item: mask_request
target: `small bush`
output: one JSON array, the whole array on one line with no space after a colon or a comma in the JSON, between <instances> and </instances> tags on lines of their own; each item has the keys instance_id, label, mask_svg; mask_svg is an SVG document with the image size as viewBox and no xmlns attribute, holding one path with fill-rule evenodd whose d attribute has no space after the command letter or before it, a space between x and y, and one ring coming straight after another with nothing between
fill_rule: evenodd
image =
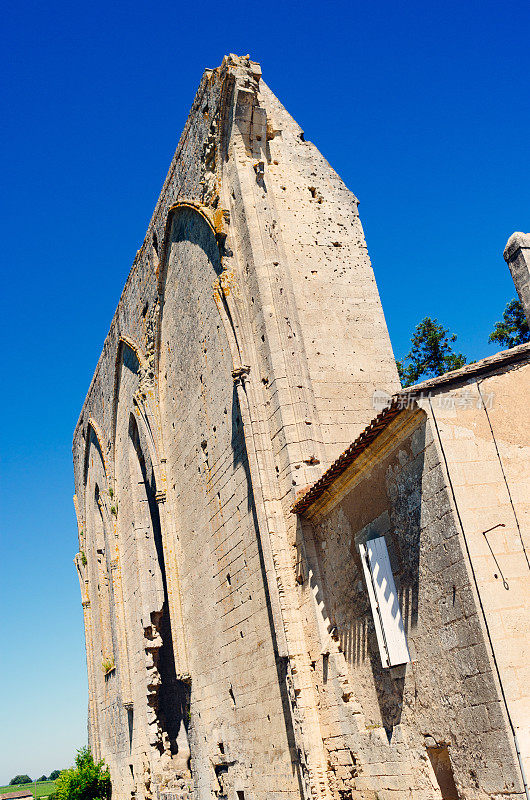
<instances>
[{"instance_id":1,"label":"small bush","mask_svg":"<svg viewBox=\"0 0 530 800\"><path fill-rule=\"evenodd\" d=\"M87 559L86 555L84 551L81 551L80 555L81 557L81 562L83 566L86 566L87 564Z\"/></svg>"},{"instance_id":2,"label":"small bush","mask_svg":"<svg viewBox=\"0 0 530 800\"><path fill-rule=\"evenodd\" d=\"M32 779L26 774L22 774L24 775L17 775L11 780L9 785L15 785L13 786L26 784L32 782Z\"/></svg>"},{"instance_id":3,"label":"small bush","mask_svg":"<svg viewBox=\"0 0 530 800\"><path fill-rule=\"evenodd\" d=\"M105 675L106 674L108 673L115 668L115 664L114 659L113 657L104 658L104 659L102 663L102 669Z\"/></svg>"},{"instance_id":4,"label":"small bush","mask_svg":"<svg viewBox=\"0 0 530 800\"><path fill-rule=\"evenodd\" d=\"M111 800L111 784L109 771L103 761L95 763L89 748L85 747L78 750L75 762L76 767L62 771L57 779L55 790L49 800Z\"/></svg>"},{"instance_id":5,"label":"small bush","mask_svg":"<svg viewBox=\"0 0 530 800\"><path fill-rule=\"evenodd\" d=\"M48 781L48 777L47 779L46 775L42 775L38 780L39 782L44 781Z\"/></svg>"}]
</instances>

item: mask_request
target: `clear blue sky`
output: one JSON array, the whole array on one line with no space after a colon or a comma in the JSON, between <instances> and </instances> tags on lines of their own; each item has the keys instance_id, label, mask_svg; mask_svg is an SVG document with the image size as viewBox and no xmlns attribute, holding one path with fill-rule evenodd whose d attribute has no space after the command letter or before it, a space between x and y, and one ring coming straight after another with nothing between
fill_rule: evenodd
<instances>
[{"instance_id":1,"label":"clear blue sky","mask_svg":"<svg viewBox=\"0 0 530 800\"><path fill-rule=\"evenodd\" d=\"M487 335L515 292L501 254L510 233L530 229L529 100L528 42L530 35L530 5L525 2L397 1L225 3L202 2L80 2L20 0L5 7L0 42L2 86L1 177L3 370L1 445L1 667L0 784L22 771L34 776L72 763L75 749L85 743L87 694L80 599L72 561L76 545L70 448L73 429L132 259L141 242L204 67L217 67L225 52L248 53L262 64L265 80L359 198L360 210L396 355L405 354L413 326L425 315L436 316L459 335L458 347L472 359L494 352Z\"/></svg>"}]
</instances>

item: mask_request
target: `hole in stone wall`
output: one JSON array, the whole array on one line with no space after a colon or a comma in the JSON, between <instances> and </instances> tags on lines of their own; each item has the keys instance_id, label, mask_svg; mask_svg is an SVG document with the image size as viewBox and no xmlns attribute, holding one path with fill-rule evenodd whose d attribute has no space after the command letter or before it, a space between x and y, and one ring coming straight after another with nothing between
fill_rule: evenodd
<instances>
[{"instance_id":1,"label":"hole in stone wall","mask_svg":"<svg viewBox=\"0 0 530 800\"><path fill-rule=\"evenodd\" d=\"M442 800L458 800L459 796L456 787L448 749L447 745L441 745L433 747L427 747L427 753L432 766L435 778L441 792Z\"/></svg>"},{"instance_id":2,"label":"hole in stone wall","mask_svg":"<svg viewBox=\"0 0 530 800\"><path fill-rule=\"evenodd\" d=\"M224 744L223 742L219 742L218 745L219 750L223 755L225 752Z\"/></svg>"},{"instance_id":3,"label":"hole in stone wall","mask_svg":"<svg viewBox=\"0 0 530 800\"><path fill-rule=\"evenodd\" d=\"M237 790L237 800L245 800L245 796L244 791L240 790Z\"/></svg>"},{"instance_id":4,"label":"hole in stone wall","mask_svg":"<svg viewBox=\"0 0 530 800\"><path fill-rule=\"evenodd\" d=\"M218 800L223 800L227 797L227 793L228 787L225 786L226 779L228 772L228 766L224 765L215 765L214 770L218 783L218 791L213 792L217 796Z\"/></svg>"},{"instance_id":5,"label":"hole in stone wall","mask_svg":"<svg viewBox=\"0 0 530 800\"><path fill-rule=\"evenodd\" d=\"M129 752L132 752L133 732L134 725L133 708L127 708L128 727L129 737Z\"/></svg>"}]
</instances>

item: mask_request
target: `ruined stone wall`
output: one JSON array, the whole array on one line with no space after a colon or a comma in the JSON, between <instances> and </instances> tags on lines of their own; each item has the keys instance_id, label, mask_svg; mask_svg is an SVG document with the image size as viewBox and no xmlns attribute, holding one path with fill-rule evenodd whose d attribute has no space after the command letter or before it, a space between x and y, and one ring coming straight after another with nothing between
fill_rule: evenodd
<instances>
[{"instance_id":1,"label":"ruined stone wall","mask_svg":"<svg viewBox=\"0 0 530 800\"><path fill-rule=\"evenodd\" d=\"M521 775L464 540L458 519L435 426L427 400L425 409L403 411L305 513L299 532L299 591L304 610L313 668L313 680L319 694L321 727L328 756L330 783L342 797L366 796L371 791L381 798L497 797L523 793ZM384 536L388 548L411 658L410 664L388 668L382 667L358 545L377 536ZM515 641L521 658L525 650ZM468 446L470 437L461 436Z\"/></svg>"},{"instance_id":2,"label":"ruined stone wall","mask_svg":"<svg viewBox=\"0 0 530 800\"><path fill-rule=\"evenodd\" d=\"M143 244L136 257L113 320L75 432L73 449L80 551L76 559L83 599L89 680L89 737L94 754L110 763L115 798L150 797L161 791L169 797L238 798L331 797L306 635L296 595L296 521L288 511L297 489L310 483L369 420L373 386L392 391L398 379L353 197L263 84L259 67L247 58L227 57L220 68L204 75ZM327 312L316 324L317 309Z\"/></svg>"}]
</instances>

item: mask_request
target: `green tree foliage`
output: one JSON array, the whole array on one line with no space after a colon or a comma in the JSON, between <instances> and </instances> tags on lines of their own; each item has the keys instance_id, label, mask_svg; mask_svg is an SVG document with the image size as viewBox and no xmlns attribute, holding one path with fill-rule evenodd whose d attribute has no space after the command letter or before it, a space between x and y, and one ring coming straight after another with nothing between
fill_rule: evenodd
<instances>
[{"instance_id":1,"label":"green tree foliage","mask_svg":"<svg viewBox=\"0 0 530 800\"><path fill-rule=\"evenodd\" d=\"M32 780L28 775L24 774L22 775L17 775L11 780L9 785L21 785L25 784L33 782L32 781Z\"/></svg>"},{"instance_id":2,"label":"green tree foliage","mask_svg":"<svg viewBox=\"0 0 530 800\"><path fill-rule=\"evenodd\" d=\"M49 779L45 776L47 775L43 775L38 779L39 783L41 781L46 781Z\"/></svg>"},{"instance_id":3,"label":"green tree foliage","mask_svg":"<svg viewBox=\"0 0 530 800\"><path fill-rule=\"evenodd\" d=\"M508 303L503 314L503 319L495 323L495 327L489 338L489 342L498 344L505 347L510 348L530 341L530 331L521 302L514 299Z\"/></svg>"},{"instance_id":4,"label":"green tree foliage","mask_svg":"<svg viewBox=\"0 0 530 800\"><path fill-rule=\"evenodd\" d=\"M413 385L421 378L425 379L441 375L449 371L457 369L466 364L466 357L462 354L454 353L451 344L456 341L456 334L448 335L449 330L438 324L436 319L425 317L416 327L411 340L411 350L403 359L396 362L401 383L405 387Z\"/></svg>"},{"instance_id":5,"label":"green tree foliage","mask_svg":"<svg viewBox=\"0 0 530 800\"><path fill-rule=\"evenodd\" d=\"M111 800L111 784L109 772L103 761L95 763L89 748L85 747L78 750L75 762L76 767L62 771L57 779L55 791L49 800Z\"/></svg>"},{"instance_id":6,"label":"green tree foliage","mask_svg":"<svg viewBox=\"0 0 530 800\"><path fill-rule=\"evenodd\" d=\"M50 773L49 778L49 780L55 780L59 777L60 773L60 770L54 770Z\"/></svg>"}]
</instances>

